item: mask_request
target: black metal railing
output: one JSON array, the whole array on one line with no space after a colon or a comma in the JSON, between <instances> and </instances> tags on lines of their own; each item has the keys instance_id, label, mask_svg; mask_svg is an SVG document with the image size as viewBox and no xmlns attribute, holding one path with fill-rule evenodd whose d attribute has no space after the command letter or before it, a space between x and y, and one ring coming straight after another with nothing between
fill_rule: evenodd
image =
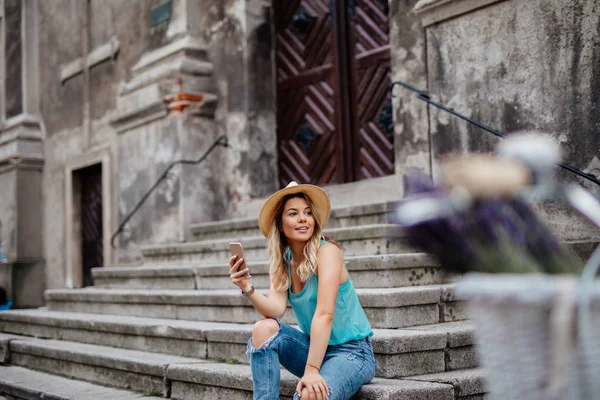
<instances>
[{"instance_id":1,"label":"black metal railing","mask_svg":"<svg viewBox=\"0 0 600 400\"><path fill-rule=\"evenodd\" d=\"M407 83L400 81L394 81L390 89L392 91L396 85L400 85L412 91L417 93L417 98L425 102L451 114L500 138L505 138L506 136L502 133L464 115L432 99L430 94ZM586 173L563 162L559 162L558 165L562 168L594 183L600 186L600 180L597 179L595 175ZM396 96L392 93L392 97Z\"/></svg>"},{"instance_id":2,"label":"black metal railing","mask_svg":"<svg viewBox=\"0 0 600 400\"><path fill-rule=\"evenodd\" d=\"M168 175L171 169L175 166L180 164L189 165L195 165L199 164L206 159L207 156L218 146L229 147L228 141L227 137L223 135L217 139L199 159L195 160L184 160L184 159L175 161L170 164L153 185L140 200L132 210L127 215L120 224L116 232L112 235L110 243L113 248L115 248L114 241L117 236L123 232L125 226L136 212L137 212L150 195Z\"/></svg>"}]
</instances>

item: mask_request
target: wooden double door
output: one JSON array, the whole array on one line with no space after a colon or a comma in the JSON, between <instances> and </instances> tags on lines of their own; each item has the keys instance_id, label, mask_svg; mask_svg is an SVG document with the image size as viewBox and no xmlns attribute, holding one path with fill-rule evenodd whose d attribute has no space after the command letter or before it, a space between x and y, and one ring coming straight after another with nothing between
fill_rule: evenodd
<instances>
[{"instance_id":1,"label":"wooden double door","mask_svg":"<svg viewBox=\"0 0 600 400\"><path fill-rule=\"evenodd\" d=\"M390 92L390 59L388 5L386 0L288 0L274 2L274 17L276 37L277 119L280 185L284 186L292 180L321 185L354 181L393 174L394 166L393 128Z\"/></svg>"}]
</instances>

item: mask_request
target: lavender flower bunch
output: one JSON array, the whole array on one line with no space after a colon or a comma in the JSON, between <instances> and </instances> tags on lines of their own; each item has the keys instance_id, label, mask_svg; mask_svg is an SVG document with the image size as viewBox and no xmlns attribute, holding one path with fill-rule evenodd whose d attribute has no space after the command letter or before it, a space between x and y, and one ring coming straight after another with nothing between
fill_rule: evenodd
<instances>
[{"instance_id":1,"label":"lavender flower bunch","mask_svg":"<svg viewBox=\"0 0 600 400\"><path fill-rule=\"evenodd\" d=\"M474 199L431 184L429 178L421 176L408 177L406 183L407 191L410 195L400 207L398 213L399 221L407 233L411 244L437 257L442 267L448 270L458 272L513 273L544 273L555 274L580 272L582 265L579 260L559 244L556 238L537 216L528 203L518 196Z\"/></svg>"}]
</instances>

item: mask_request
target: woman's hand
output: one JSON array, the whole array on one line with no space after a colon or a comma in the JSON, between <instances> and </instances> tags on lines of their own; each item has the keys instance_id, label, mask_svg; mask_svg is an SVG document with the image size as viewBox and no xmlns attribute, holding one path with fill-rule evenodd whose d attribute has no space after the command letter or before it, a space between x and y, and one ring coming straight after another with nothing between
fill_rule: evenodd
<instances>
[{"instance_id":1,"label":"woman's hand","mask_svg":"<svg viewBox=\"0 0 600 400\"><path fill-rule=\"evenodd\" d=\"M306 370L303 376L300 380L296 388L296 391L302 400L327 400L329 393L329 388L322 376L316 371L310 371Z\"/></svg>"},{"instance_id":2,"label":"woman's hand","mask_svg":"<svg viewBox=\"0 0 600 400\"><path fill-rule=\"evenodd\" d=\"M244 264L244 258L236 259L239 257L235 255L229 259L230 270L229 271L232 282L239 287L242 291L248 287L249 279L251 276L248 269L247 264ZM237 271L243 263L246 267L244 269Z\"/></svg>"}]
</instances>

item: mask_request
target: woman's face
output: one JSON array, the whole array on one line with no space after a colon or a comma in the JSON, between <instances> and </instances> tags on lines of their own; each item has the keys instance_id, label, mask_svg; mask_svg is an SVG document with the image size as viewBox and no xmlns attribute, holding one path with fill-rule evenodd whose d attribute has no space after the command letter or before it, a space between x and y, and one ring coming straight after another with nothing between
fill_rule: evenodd
<instances>
[{"instance_id":1,"label":"woman's face","mask_svg":"<svg viewBox=\"0 0 600 400\"><path fill-rule=\"evenodd\" d=\"M282 230L288 241L299 241L306 242L313 236L315 221L309 203L303 198L291 198L284 204L282 216Z\"/></svg>"}]
</instances>

